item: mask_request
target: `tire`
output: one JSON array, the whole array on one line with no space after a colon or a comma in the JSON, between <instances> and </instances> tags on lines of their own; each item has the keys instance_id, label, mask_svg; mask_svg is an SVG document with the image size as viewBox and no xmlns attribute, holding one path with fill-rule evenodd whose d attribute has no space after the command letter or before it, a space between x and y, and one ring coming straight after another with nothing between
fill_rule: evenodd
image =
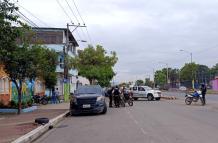
<instances>
[{"instance_id":1,"label":"tire","mask_svg":"<svg viewBox=\"0 0 218 143\"><path fill-rule=\"evenodd\" d=\"M148 101L153 101L154 99L153 95L152 94L148 94L147 99L148 97Z\"/></svg>"},{"instance_id":2,"label":"tire","mask_svg":"<svg viewBox=\"0 0 218 143\"><path fill-rule=\"evenodd\" d=\"M129 106L133 106L133 100L129 99L128 104Z\"/></svg>"},{"instance_id":3,"label":"tire","mask_svg":"<svg viewBox=\"0 0 218 143\"><path fill-rule=\"evenodd\" d=\"M103 108L102 114L106 114L107 110L107 106L105 104L104 110Z\"/></svg>"},{"instance_id":4,"label":"tire","mask_svg":"<svg viewBox=\"0 0 218 143\"><path fill-rule=\"evenodd\" d=\"M36 118L35 121L35 123L43 125L48 123L49 121L49 119L47 118Z\"/></svg>"},{"instance_id":5,"label":"tire","mask_svg":"<svg viewBox=\"0 0 218 143\"><path fill-rule=\"evenodd\" d=\"M192 102L192 98L191 97L187 97L185 100L186 105L190 105Z\"/></svg>"},{"instance_id":6,"label":"tire","mask_svg":"<svg viewBox=\"0 0 218 143\"><path fill-rule=\"evenodd\" d=\"M46 105L48 104L48 100L44 99L42 99L41 102L41 104Z\"/></svg>"},{"instance_id":7,"label":"tire","mask_svg":"<svg viewBox=\"0 0 218 143\"><path fill-rule=\"evenodd\" d=\"M132 98L135 100L138 100L138 98L136 97Z\"/></svg>"}]
</instances>

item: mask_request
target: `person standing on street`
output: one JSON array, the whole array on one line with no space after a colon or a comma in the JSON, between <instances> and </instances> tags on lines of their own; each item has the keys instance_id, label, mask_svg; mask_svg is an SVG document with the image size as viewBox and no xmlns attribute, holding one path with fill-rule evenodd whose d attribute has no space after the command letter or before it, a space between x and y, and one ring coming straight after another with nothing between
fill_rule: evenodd
<instances>
[{"instance_id":1,"label":"person standing on street","mask_svg":"<svg viewBox=\"0 0 218 143\"><path fill-rule=\"evenodd\" d=\"M120 91L118 86L116 86L113 91L112 94L113 92L114 98L115 107L119 107L120 105Z\"/></svg>"},{"instance_id":2,"label":"person standing on street","mask_svg":"<svg viewBox=\"0 0 218 143\"><path fill-rule=\"evenodd\" d=\"M112 93L114 89L114 87L111 87L107 92L107 93L109 97L109 107L113 107L113 94Z\"/></svg>"},{"instance_id":3,"label":"person standing on street","mask_svg":"<svg viewBox=\"0 0 218 143\"><path fill-rule=\"evenodd\" d=\"M203 82L201 85L201 89L200 87L202 96L203 104L204 106L206 103L205 94L206 96L207 89L205 84Z\"/></svg>"},{"instance_id":4,"label":"person standing on street","mask_svg":"<svg viewBox=\"0 0 218 143\"><path fill-rule=\"evenodd\" d=\"M55 91L56 103L60 103L59 92L57 87Z\"/></svg>"}]
</instances>

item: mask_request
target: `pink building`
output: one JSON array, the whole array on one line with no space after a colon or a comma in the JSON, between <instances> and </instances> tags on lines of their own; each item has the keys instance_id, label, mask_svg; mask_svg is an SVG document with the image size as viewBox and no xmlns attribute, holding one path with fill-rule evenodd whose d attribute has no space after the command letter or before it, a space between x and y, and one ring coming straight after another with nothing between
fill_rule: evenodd
<instances>
[{"instance_id":1,"label":"pink building","mask_svg":"<svg viewBox=\"0 0 218 143\"><path fill-rule=\"evenodd\" d=\"M218 75L217 78L216 76L214 80L212 80L212 89L218 91Z\"/></svg>"}]
</instances>

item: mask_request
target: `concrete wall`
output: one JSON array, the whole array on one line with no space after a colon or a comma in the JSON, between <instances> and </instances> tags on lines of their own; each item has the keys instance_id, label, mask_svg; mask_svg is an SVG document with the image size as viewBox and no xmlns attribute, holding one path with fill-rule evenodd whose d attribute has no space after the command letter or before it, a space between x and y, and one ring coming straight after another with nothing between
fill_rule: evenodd
<instances>
[{"instance_id":1,"label":"concrete wall","mask_svg":"<svg viewBox=\"0 0 218 143\"><path fill-rule=\"evenodd\" d=\"M212 89L218 91L218 79L214 79L216 80L212 80Z\"/></svg>"}]
</instances>

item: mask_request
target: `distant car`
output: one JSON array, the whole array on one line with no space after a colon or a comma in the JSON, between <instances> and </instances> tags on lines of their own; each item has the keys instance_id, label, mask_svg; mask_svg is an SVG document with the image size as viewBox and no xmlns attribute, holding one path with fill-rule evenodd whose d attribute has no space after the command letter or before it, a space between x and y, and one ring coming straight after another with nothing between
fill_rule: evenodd
<instances>
[{"instance_id":1,"label":"distant car","mask_svg":"<svg viewBox=\"0 0 218 143\"><path fill-rule=\"evenodd\" d=\"M156 90L151 88L152 87L144 86L135 86L131 88L131 91L133 95L133 99L136 100L139 98L146 98L150 101L155 100L160 100L161 96L161 94L162 94L160 90Z\"/></svg>"},{"instance_id":2,"label":"distant car","mask_svg":"<svg viewBox=\"0 0 218 143\"><path fill-rule=\"evenodd\" d=\"M181 86L180 85L179 90L184 91L188 90L187 89L185 86Z\"/></svg>"},{"instance_id":3,"label":"distant car","mask_svg":"<svg viewBox=\"0 0 218 143\"><path fill-rule=\"evenodd\" d=\"M105 114L107 111L107 105L106 105L104 93L101 87L97 85L87 85L85 86L79 86L75 93L72 97L70 103L70 113L71 115L75 115L83 113L100 113Z\"/></svg>"}]
</instances>

